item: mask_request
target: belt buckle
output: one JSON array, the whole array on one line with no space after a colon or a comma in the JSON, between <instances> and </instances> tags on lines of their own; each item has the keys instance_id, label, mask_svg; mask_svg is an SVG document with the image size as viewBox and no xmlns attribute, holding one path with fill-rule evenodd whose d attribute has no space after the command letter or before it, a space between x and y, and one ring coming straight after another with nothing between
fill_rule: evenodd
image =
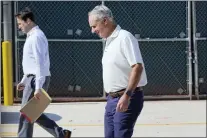
<instances>
[{"instance_id":1,"label":"belt buckle","mask_svg":"<svg viewBox=\"0 0 207 138\"><path fill-rule=\"evenodd\" d=\"M118 92L114 92L115 96L115 98L119 97L120 96Z\"/></svg>"},{"instance_id":2,"label":"belt buckle","mask_svg":"<svg viewBox=\"0 0 207 138\"><path fill-rule=\"evenodd\" d=\"M143 87L138 87L138 91L142 91L143 89Z\"/></svg>"}]
</instances>

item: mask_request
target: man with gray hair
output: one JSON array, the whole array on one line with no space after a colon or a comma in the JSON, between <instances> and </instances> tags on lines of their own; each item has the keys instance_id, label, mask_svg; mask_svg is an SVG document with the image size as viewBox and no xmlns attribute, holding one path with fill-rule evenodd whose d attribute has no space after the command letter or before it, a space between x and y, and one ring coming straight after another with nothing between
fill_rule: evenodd
<instances>
[{"instance_id":1,"label":"man with gray hair","mask_svg":"<svg viewBox=\"0 0 207 138\"><path fill-rule=\"evenodd\" d=\"M101 5L96 7L88 13L88 21L93 33L95 33L106 40L106 44L103 55L102 59L103 77L104 88L107 95L107 103L105 109L104 124L105 138L112 138L116 137L123 138L131 138L133 134L134 127L137 119L141 112L143 108L144 100L143 88L147 83L147 78L145 70L144 64L137 39L129 32L123 29L115 23L111 10L105 6Z\"/></svg>"}]
</instances>

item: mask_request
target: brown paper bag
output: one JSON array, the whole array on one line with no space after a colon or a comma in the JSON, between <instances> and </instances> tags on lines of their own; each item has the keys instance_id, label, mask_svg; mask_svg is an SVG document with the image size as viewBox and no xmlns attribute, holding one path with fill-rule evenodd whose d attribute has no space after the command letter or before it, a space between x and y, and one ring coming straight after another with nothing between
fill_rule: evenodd
<instances>
[{"instance_id":1,"label":"brown paper bag","mask_svg":"<svg viewBox=\"0 0 207 138\"><path fill-rule=\"evenodd\" d=\"M27 104L23 106L20 110L21 114L31 123L34 123L40 116L48 106L51 102L52 100L51 98L44 89L41 89L42 91L41 95L39 99L35 99L34 97L29 100Z\"/></svg>"}]
</instances>

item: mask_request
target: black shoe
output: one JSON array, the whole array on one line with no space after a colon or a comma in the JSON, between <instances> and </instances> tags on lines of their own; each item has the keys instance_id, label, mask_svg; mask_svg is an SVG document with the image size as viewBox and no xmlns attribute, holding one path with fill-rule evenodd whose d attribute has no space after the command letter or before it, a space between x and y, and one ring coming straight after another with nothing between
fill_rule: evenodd
<instances>
[{"instance_id":1,"label":"black shoe","mask_svg":"<svg viewBox=\"0 0 207 138\"><path fill-rule=\"evenodd\" d=\"M71 138L71 134L72 132L68 130L63 130L64 136L64 138Z\"/></svg>"}]
</instances>

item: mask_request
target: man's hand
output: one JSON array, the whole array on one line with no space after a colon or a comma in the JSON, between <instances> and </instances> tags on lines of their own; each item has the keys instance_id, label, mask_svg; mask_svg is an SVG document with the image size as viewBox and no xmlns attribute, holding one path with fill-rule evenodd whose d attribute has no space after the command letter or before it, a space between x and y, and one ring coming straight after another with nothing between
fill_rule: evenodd
<instances>
[{"instance_id":1,"label":"man's hand","mask_svg":"<svg viewBox=\"0 0 207 138\"><path fill-rule=\"evenodd\" d=\"M17 86L17 90L20 91L24 90L25 86L23 83L19 83Z\"/></svg>"},{"instance_id":2,"label":"man's hand","mask_svg":"<svg viewBox=\"0 0 207 138\"><path fill-rule=\"evenodd\" d=\"M34 93L34 97L37 99L39 99L41 95L42 92L41 89L37 89Z\"/></svg>"},{"instance_id":3,"label":"man's hand","mask_svg":"<svg viewBox=\"0 0 207 138\"><path fill-rule=\"evenodd\" d=\"M130 97L124 93L118 102L116 109L117 112L123 112L127 111L129 105L130 99Z\"/></svg>"}]
</instances>

